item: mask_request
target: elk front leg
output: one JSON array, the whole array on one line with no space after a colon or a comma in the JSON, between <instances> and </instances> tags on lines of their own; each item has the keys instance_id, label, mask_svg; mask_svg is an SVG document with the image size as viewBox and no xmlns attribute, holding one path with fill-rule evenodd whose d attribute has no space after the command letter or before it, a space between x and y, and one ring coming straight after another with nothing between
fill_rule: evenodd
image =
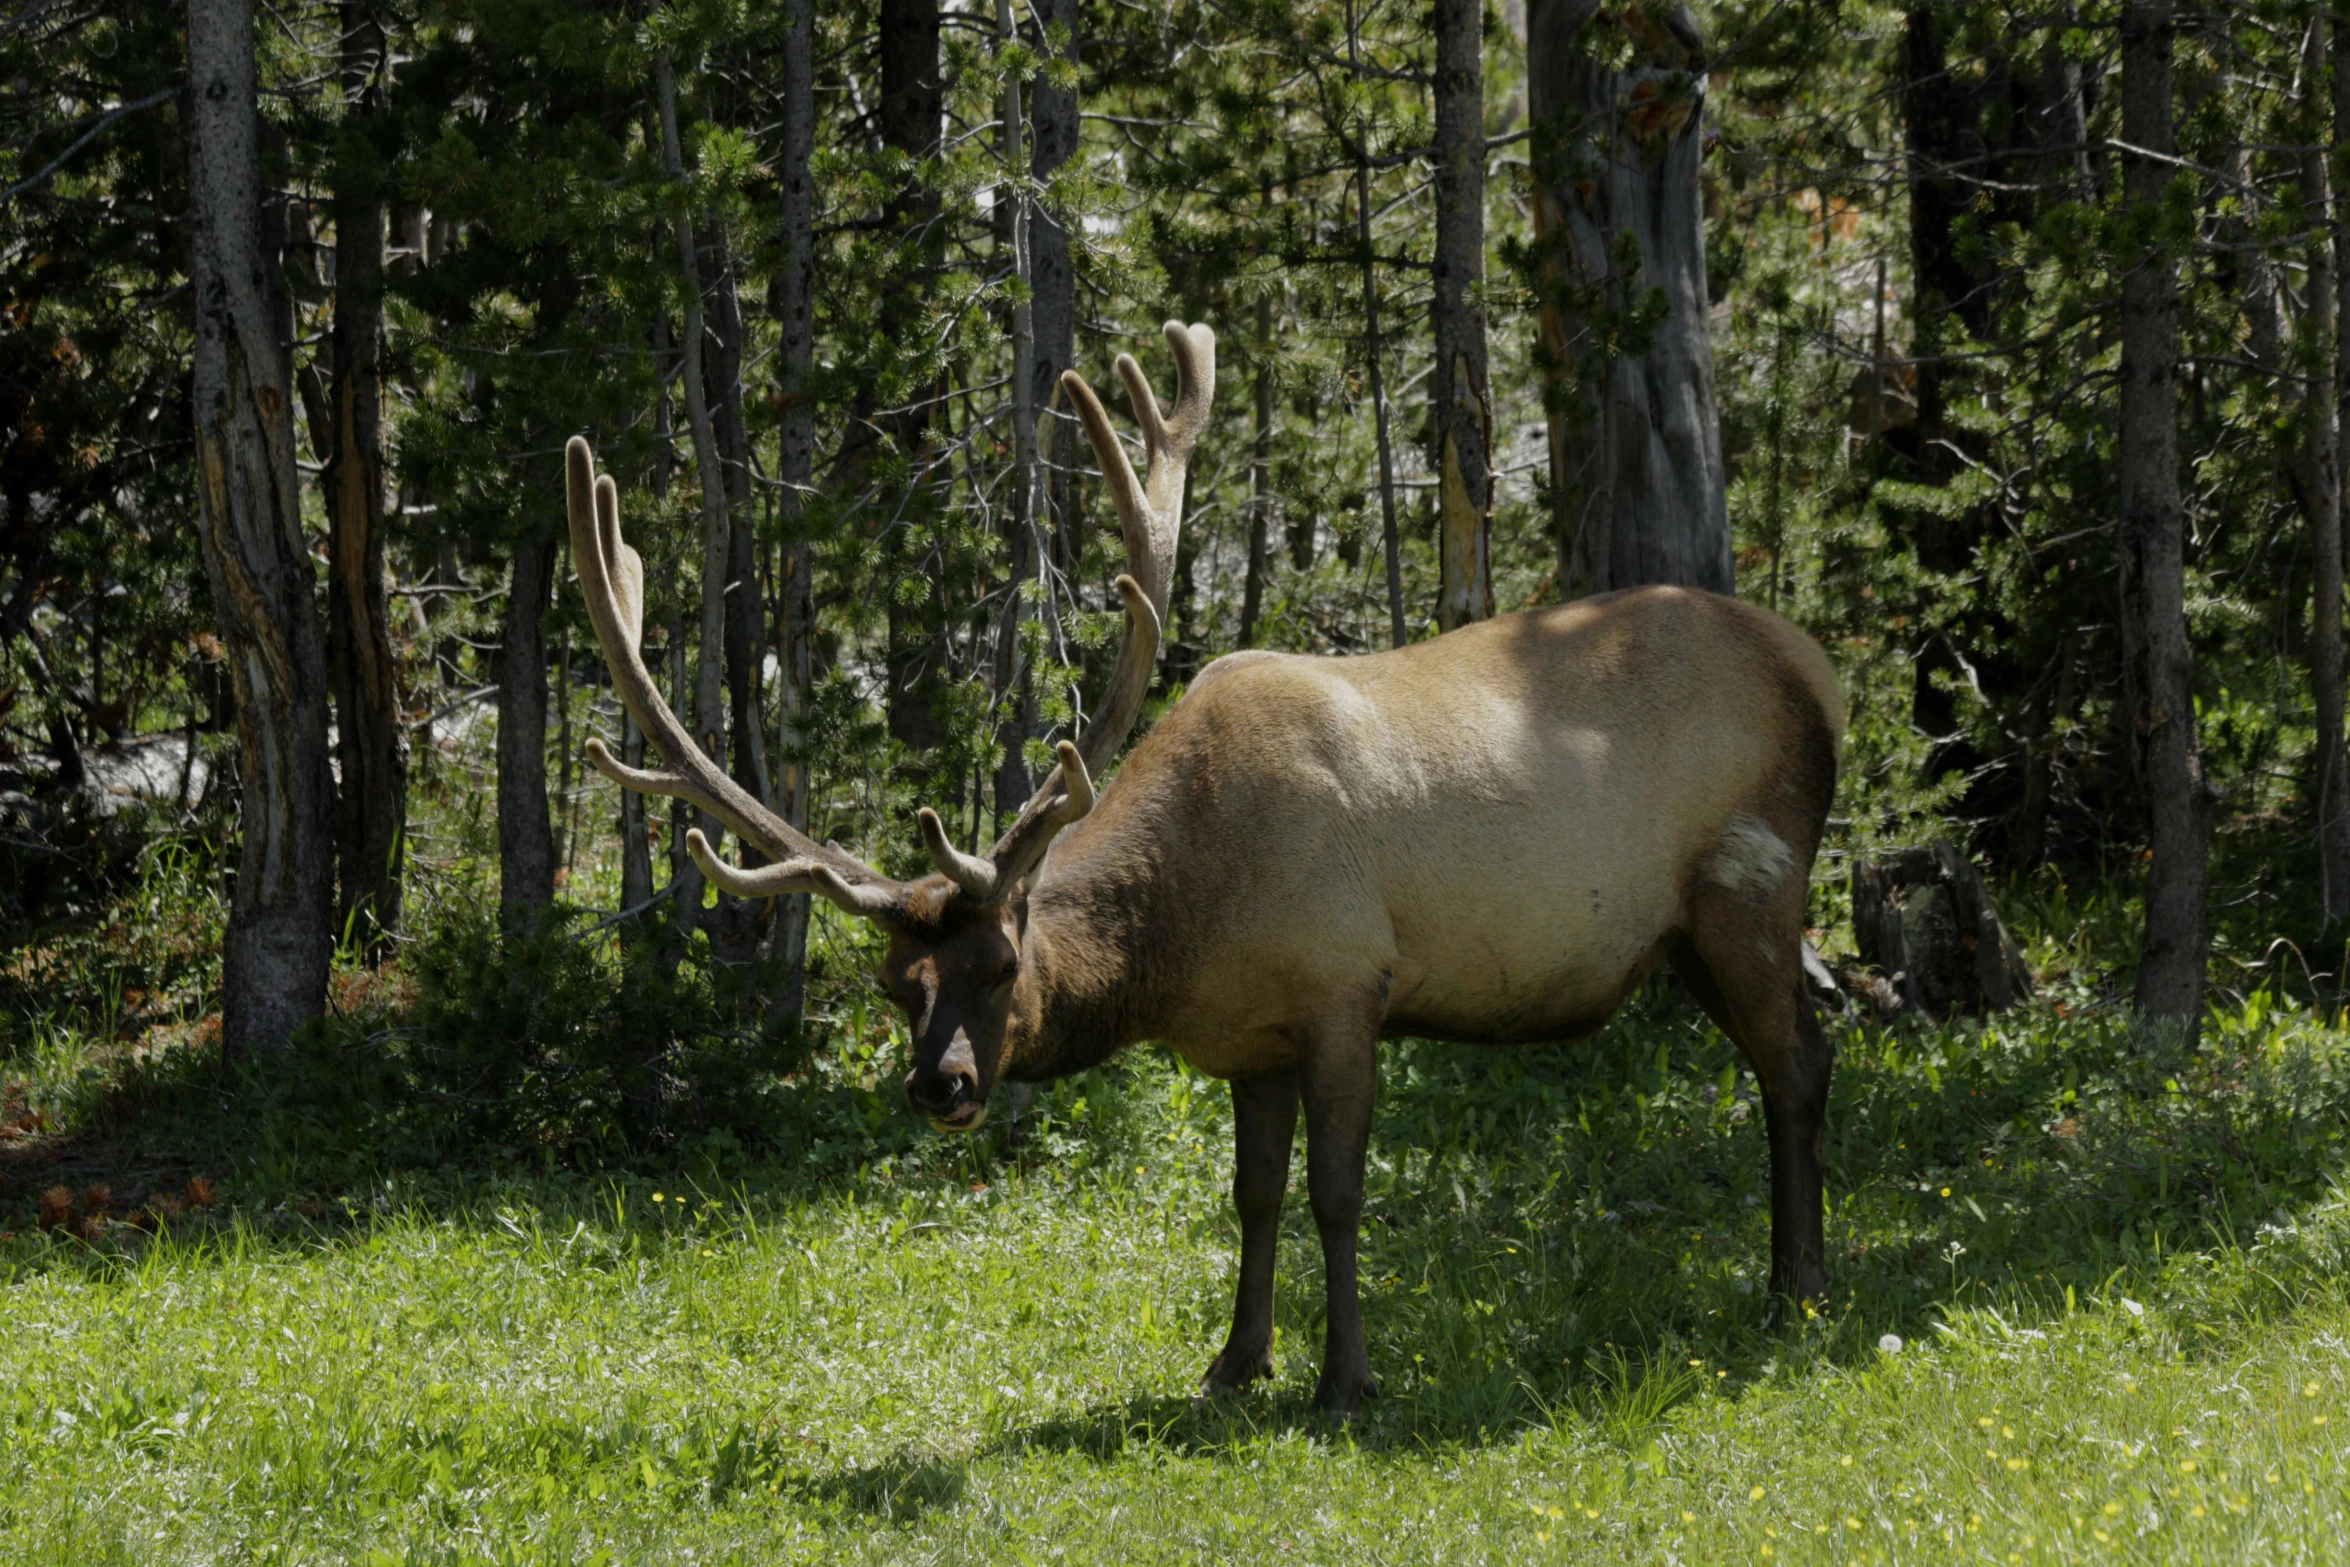
<instances>
[{"instance_id":1,"label":"elk front leg","mask_svg":"<svg viewBox=\"0 0 2350 1567\"><path fill-rule=\"evenodd\" d=\"M1315 1397L1316 1406L1335 1419L1350 1420L1358 1414L1363 1397L1374 1393L1361 1312L1357 1275L1357 1248L1365 1179L1365 1162L1377 1088L1375 1040L1367 1030L1360 1038L1326 1043L1300 1066L1300 1086L1308 1134L1308 1188L1325 1264L1326 1336L1323 1366Z\"/></svg>"},{"instance_id":2,"label":"elk front leg","mask_svg":"<svg viewBox=\"0 0 2350 1567\"><path fill-rule=\"evenodd\" d=\"M1241 1228L1241 1256L1233 1322L1227 1342L1203 1378L1202 1393L1243 1388L1251 1379L1272 1374L1274 1285L1279 1217L1286 1189L1299 1102L1297 1073L1286 1068L1231 1082L1236 1125L1233 1197Z\"/></svg>"}]
</instances>

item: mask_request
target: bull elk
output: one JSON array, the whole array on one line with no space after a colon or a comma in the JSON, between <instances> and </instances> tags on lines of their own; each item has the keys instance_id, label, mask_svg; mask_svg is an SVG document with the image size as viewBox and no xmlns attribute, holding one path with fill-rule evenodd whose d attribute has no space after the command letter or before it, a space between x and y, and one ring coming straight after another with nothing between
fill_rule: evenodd
<instances>
[{"instance_id":1,"label":"bull elk","mask_svg":"<svg viewBox=\"0 0 2350 1567\"><path fill-rule=\"evenodd\" d=\"M710 880L744 898L814 892L887 932L880 977L911 1025L907 1102L943 1132L976 1129L997 1082L1055 1079L1152 1040L1231 1085L1238 1131L1233 1192L1243 1238L1233 1325L1202 1386L1235 1389L1270 1371L1276 1233L1300 1104L1308 1130L1307 1186L1326 1265L1327 1336L1316 1404L1348 1418L1372 1386L1356 1280L1356 1250L1380 1039L1405 1035L1494 1044L1558 1040L1592 1033L1666 959L1757 1072L1770 1140L1774 1288L1801 1300L1823 1290L1824 1113L1833 1058L1801 987L1800 948L1808 878L1834 785L1845 714L1831 667L1807 636L1766 610L1698 591L1649 587L1491 620L1395 651L1341 660L1247 651L1216 660L1140 744L1098 799L1093 783L1129 734L1150 683L1168 598L1188 461L1207 421L1214 380L1214 335L1168 323L1179 391L1163 410L1132 357L1118 358L1149 460L1139 483L1101 402L1074 371L1064 377L1118 509L1129 559L1123 640L1101 709L985 858L960 852L929 808L918 819L936 874L903 883L797 831L730 780L664 704L641 659L642 564L621 536L616 489L579 438L567 452L570 529L578 576L620 697L669 759L664 771L632 770L589 740L592 761L622 787L690 799L772 862L748 871L722 863L697 831L688 847Z\"/></svg>"}]
</instances>

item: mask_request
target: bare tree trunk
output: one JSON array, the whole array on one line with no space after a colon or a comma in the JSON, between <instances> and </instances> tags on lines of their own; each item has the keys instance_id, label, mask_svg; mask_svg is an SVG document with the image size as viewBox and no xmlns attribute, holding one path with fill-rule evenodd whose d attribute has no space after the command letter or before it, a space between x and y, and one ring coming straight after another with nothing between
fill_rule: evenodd
<instances>
[{"instance_id":1,"label":"bare tree trunk","mask_svg":"<svg viewBox=\"0 0 2350 1567\"><path fill-rule=\"evenodd\" d=\"M2050 693L2045 702L2035 701L2031 745L2026 757L2025 786L2010 835L2009 863L2022 869L2040 864L2044 853L2048 805L2054 776L2054 761L2060 742L2060 727L2072 717L2077 694L2079 658L2076 633L2068 631L2060 640Z\"/></svg>"},{"instance_id":2,"label":"bare tree trunk","mask_svg":"<svg viewBox=\"0 0 2350 1567\"><path fill-rule=\"evenodd\" d=\"M568 885L568 872L574 858L573 807L573 730L571 713L573 690L571 641L567 627L560 637L555 665L555 702L557 718L557 779L554 797L554 813L557 829L554 842L558 884Z\"/></svg>"},{"instance_id":3,"label":"bare tree trunk","mask_svg":"<svg viewBox=\"0 0 2350 1567\"><path fill-rule=\"evenodd\" d=\"M1483 0L1435 0L1435 229L1432 316L1435 349L1431 391L1432 450L1439 483L1440 629L1448 630L1492 615L1491 530L1493 495L1487 341L1482 306L1474 296L1483 281L1485 152L1482 58Z\"/></svg>"},{"instance_id":4,"label":"bare tree trunk","mask_svg":"<svg viewBox=\"0 0 2350 1567\"><path fill-rule=\"evenodd\" d=\"M1036 352L1033 304L1024 287L1011 310L1014 484L1006 527L1011 556L1005 603L996 628L993 689L999 715L997 737L1000 753L994 781L995 811L999 825L1016 813L1034 789L1024 749L1036 723L1033 685L1023 657L1022 629L1043 599L1040 581L1045 558L1040 526L1045 510L1037 448ZM1007 239L1014 277L1025 286L1032 275L1030 193L1010 180L998 188L998 200L1009 200ZM1000 110L1001 149L1007 175L1019 174L1028 160L1023 94L1017 77L1006 76ZM1019 42L1011 0L996 0L1000 46L1008 51Z\"/></svg>"},{"instance_id":5,"label":"bare tree trunk","mask_svg":"<svg viewBox=\"0 0 2350 1567\"><path fill-rule=\"evenodd\" d=\"M2197 1031L2206 957L2207 830L2193 688L2193 664L2184 610L2184 543L2177 446L2178 301L2173 260L2150 239L2153 222L2171 178L2173 9L2170 0L2132 0L2123 8L2121 28L2124 206L2149 235L2144 252L2129 258L2121 280L2120 533L2120 603L2129 730L2148 809L2151 856L2145 895L2146 925L2134 1000L2144 1018L2175 1024L2191 1039Z\"/></svg>"},{"instance_id":6,"label":"bare tree trunk","mask_svg":"<svg viewBox=\"0 0 2350 1567\"><path fill-rule=\"evenodd\" d=\"M784 47L782 151L782 236L786 248L780 283L779 393L782 410L779 450L782 525L780 675L783 682L779 811L796 830L808 830L810 787L804 721L814 677L815 605L812 578L812 549L803 515L814 477L814 432L807 380L813 365L814 207L810 166L816 129L813 77L814 0L784 0L788 30ZM779 899L773 949L786 970L773 1004L780 1015L797 1020L804 1007L810 895L798 894Z\"/></svg>"},{"instance_id":7,"label":"bare tree trunk","mask_svg":"<svg viewBox=\"0 0 2350 1567\"><path fill-rule=\"evenodd\" d=\"M1255 302L1254 377L1254 438L1252 456L1252 497L1245 582L1238 645L1244 649L1255 646L1266 581L1270 567L1270 533L1275 500L1272 481L1273 434L1272 325L1272 295L1263 290Z\"/></svg>"},{"instance_id":8,"label":"bare tree trunk","mask_svg":"<svg viewBox=\"0 0 2350 1567\"><path fill-rule=\"evenodd\" d=\"M905 749L913 779L924 788L955 783L936 774L930 760L946 735L941 700L948 676L944 602L935 582L931 593L913 599L891 590L888 603L885 696L889 732ZM880 126L883 144L920 164L939 156L945 123L941 55L942 18L939 0L881 0L879 12ZM943 246L938 195L916 172L885 207L884 220L898 242L920 260L911 281L902 273L889 279L880 311L883 333L891 338L912 330L934 288ZM929 386L915 391L912 405L891 418L892 435L917 476L924 469L933 434L935 393ZM918 495L903 510L910 522L885 534L885 573L893 578L922 568L909 544L930 509Z\"/></svg>"},{"instance_id":9,"label":"bare tree trunk","mask_svg":"<svg viewBox=\"0 0 2350 1567\"><path fill-rule=\"evenodd\" d=\"M1400 648L1409 641L1404 610L1389 412L1383 377L1380 307L1371 221L1370 160L1367 125L1358 125L1355 137L1357 233L1361 259L1367 383L1374 410L1383 521L1383 546L1392 646ZM1359 21L1354 0L1349 0L1347 11L1349 66L1360 73Z\"/></svg>"},{"instance_id":10,"label":"bare tree trunk","mask_svg":"<svg viewBox=\"0 0 2350 1567\"><path fill-rule=\"evenodd\" d=\"M1664 581L1731 593L1734 584L1708 322L1700 184L1706 72L1702 38L1686 5L1660 18L1646 7L1601 8L1597 0L1529 0L1528 82L1537 151L1535 217L1547 255L1542 314L1546 370L1551 380L1550 465L1562 597ZM1651 289L1661 291L1666 313L1647 330L1645 351L1606 357L1599 346L1632 325ZM1580 35L1587 25L1624 29L1635 59L1629 70L1611 70ZM1636 269L1617 266L1626 239L1639 258Z\"/></svg>"},{"instance_id":11,"label":"bare tree trunk","mask_svg":"<svg viewBox=\"0 0 2350 1567\"><path fill-rule=\"evenodd\" d=\"M719 588L723 628L723 657L731 776L762 803L772 804L762 703L765 605L759 569L756 514L752 503L750 438L744 414L741 376L744 330L735 265L722 223L714 221L703 252L710 264L706 404L710 410L728 519L726 566ZM714 955L729 963L749 963L761 957L771 931L773 909L769 900L741 900L721 892L712 929ZM744 863L758 865L764 858L752 849L742 855Z\"/></svg>"},{"instance_id":12,"label":"bare tree trunk","mask_svg":"<svg viewBox=\"0 0 2350 1567\"><path fill-rule=\"evenodd\" d=\"M2343 562L2343 462L2350 459L2350 429L2342 415L2342 402L2350 393L2350 355L2343 350L2345 328L2350 322L2341 278L2350 266L2350 212L2328 193L2328 158L2314 146L2304 159L2303 189L2327 223L2329 243L2313 247L2305 328L2323 348L2311 370L2317 378L2309 402L2307 502L2311 510L2313 565L2313 621L2310 654L2317 734L2317 825L2323 914L2328 923L2350 915L2350 755L2344 737ZM2333 68L2330 143L2337 164L2350 118L2350 19L2337 12L2330 18ZM2314 24L2302 74L2314 99L2325 61ZM2323 121L2313 102L2312 127Z\"/></svg>"},{"instance_id":13,"label":"bare tree trunk","mask_svg":"<svg viewBox=\"0 0 2350 1567\"><path fill-rule=\"evenodd\" d=\"M669 885L674 888L669 913L669 936L659 951L663 971L673 973L700 919L706 883L686 847L686 833L697 815L683 799L670 801L668 841ZM688 665L686 626L673 555L661 564L659 591L650 596L669 605L665 634L670 703L673 711L688 710L691 685ZM665 378L655 411L656 445L649 483L656 505L666 502L675 455L673 410ZM665 313L656 313L651 332L653 351L665 375L674 345ZM657 1041L656 1052L667 1047Z\"/></svg>"},{"instance_id":14,"label":"bare tree trunk","mask_svg":"<svg viewBox=\"0 0 2350 1567\"><path fill-rule=\"evenodd\" d=\"M1068 232L1047 192L1031 209L1028 241L1033 332L1032 406L1040 412L1055 407L1060 375L1074 365L1075 283ZM1038 439L1047 468L1045 486L1052 523L1053 561L1064 576L1075 574L1083 552L1083 521L1074 474L1080 437L1073 412L1062 407ZM1060 87L1041 74L1033 85L1029 110L1033 141L1031 172L1041 185L1051 179L1077 151L1080 131L1079 96L1075 86ZM1035 42L1041 54L1077 62L1081 14L1079 0L1036 0L1029 9L1043 35Z\"/></svg>"},{"instance_id":15,"label":"bare tree trunk","mask_svg":"<svg viewBox=\"0 0 2350 1567\"><path fill-rule=\"evenodd\" d=\"M551 521L517 543L498 657L497 807L499 824L501 921L508 931L522 928L553 900L555 860L546 777L547 659L542 627L559 550Z\"/></svg>"},{"instance_id":16,"label":"bare tree trunk","mask_svg":"<svg viewBox=\"0 0 2350 1567\"><path fill-rule=\"evenodd\" d=\"M312 570L302 531L296 466L288 321L277 283L278 258L264 241L255 27L251 0L191 0L187 8L188 88L184 103L189 142L196 338L193 381L199 512L204 558L235 682L241 747L242 808L239 868L224 945L223 1051L231 1059L281 1050L297 1026L321 1011L332 946L334 796L327 744L327 693Z\"/></svg>"},{"instance_id":17,"label":"bare tree trunk","mask_svg":"<svg viewBox=\"0 0 2350 1567\"><path fill-rule=\"evenodd\" d=\"M639 908L649 902L654 894L648 825L644 807L644 796L633 790L620 789L621 805L618 825L622 849L620 906L623 910ZM646 746L645 737L623 704L620 715L622 729L621 758L627 766L643 769ZM642 923L633 922L631 928L643 928Z\"/></svg>"},{"instance_id":18,"label":"bare tree trunk","mask_svg":"<svg viewBox=\"0 0 2350 1567\"><path fill-rule=\"evenodd\" d=\"M696 735L712 758L724 764L727 720L724 687L724 600L731 534L722 470L706 393L701 279L690 219L681 211L673 221L682 284L681 375L701 497L703 524L695 696ZM684 179L675 105L674 73L665 51L656 57L656 86L665 171L672 182ZM700 812L699 825L715 844L720 830L715 820Z\"/></svg>"},{"instance_id":19,"label":"bare tree trunk","mask_svg":"<svg viewBox=\"0 0 2350 1567\"><path fill-rule=\"evenodd\" d=\"M328 601L329 668L334 672L340 778L336 831L341 893L336 927L357 933L372 956L381 959L400 923L408 755L391 634L383 507L382 408L383 280L386 219L379 191L341 188L355 175L341 169L334 201L335 266L330 439L321 451L331 567ZM343 85L349 115L369 120L379 113L388 63L383 32L370 4L345 0L341 8Z\"/></svg>"},{"instance_id":20,"label":"bare tree trunk","mask_svg":"<svg viewBox=\"0 0 2350 1567\"><path fill-rule=\"evenodd\" d=\"M751 442L744 410L742 362L746 338L739 292L739 270L722 226L714 226L713 344L711 399L730 519L727 572L724 587L724 657L732 742L732 776L763 803L772 805L773 797L766 753L762 696L766 613L758 560L758 539L751 490ZM746 847L746 864L758 864L761 857Z\"/></svg>"}]
</instances>

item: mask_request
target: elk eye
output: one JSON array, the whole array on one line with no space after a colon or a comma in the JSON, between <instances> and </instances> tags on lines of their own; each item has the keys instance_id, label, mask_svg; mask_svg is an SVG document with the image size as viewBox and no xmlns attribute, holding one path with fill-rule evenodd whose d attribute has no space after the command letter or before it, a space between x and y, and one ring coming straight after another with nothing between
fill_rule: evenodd
<instances>
[{"instance_id":1,"label":"elk eye","mask_svg":"<svg viewBox=\"0 0 2350 1567\"><path fill-rule=\"evenodd\" d=\"M1016 978L1019 971L1019 964L1016 958L1007 962L998 975L996 982L999 986L1011 983Z\"/></svg>"}]
</instances>

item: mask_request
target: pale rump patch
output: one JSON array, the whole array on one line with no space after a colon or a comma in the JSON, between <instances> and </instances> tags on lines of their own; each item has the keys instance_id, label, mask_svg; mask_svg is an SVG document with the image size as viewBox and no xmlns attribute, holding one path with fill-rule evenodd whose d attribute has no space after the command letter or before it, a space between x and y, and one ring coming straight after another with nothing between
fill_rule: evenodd
<instances>
[{"instance_id":1,"label":"pale rump patch","mask_svg":"<svg viewBox=\"0 0 2350 1567\"><path fill-rule=\"evenodd\" d=\"M1732 817L1708 866L1709 877L1721 886L1757 896L1771 892L1783 884L1794 871L1794 852L1761 818L1742 813Z\"/></svg>"}]
</instances>

